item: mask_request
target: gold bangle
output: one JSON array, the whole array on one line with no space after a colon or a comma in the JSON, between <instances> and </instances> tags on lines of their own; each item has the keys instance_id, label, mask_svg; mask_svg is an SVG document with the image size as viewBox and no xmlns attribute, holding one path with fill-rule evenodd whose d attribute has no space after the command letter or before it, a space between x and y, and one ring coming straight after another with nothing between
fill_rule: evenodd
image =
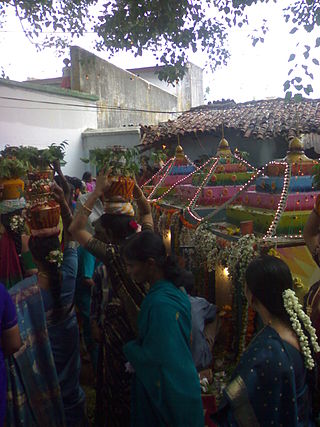
<instances>
[{"instance_id":1,"label":"gold bangle","mask_svg":"<svg viewBox=\"0 0 320 427\"><path fill-rule=\"evenodd\" d=\"M83 205L82 206L82 213L87 216L88 216L92 213L92 209L88 208L85 204Z\"/></svg>"}]
</instances>

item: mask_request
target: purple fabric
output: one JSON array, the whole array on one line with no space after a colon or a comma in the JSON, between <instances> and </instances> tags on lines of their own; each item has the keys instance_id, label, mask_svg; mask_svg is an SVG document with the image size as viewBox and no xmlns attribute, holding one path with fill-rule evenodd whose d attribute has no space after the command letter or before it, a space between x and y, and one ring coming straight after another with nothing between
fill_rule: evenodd
<instances>
[{"instance_id":1,"label":"purple fabric","mask_svg":"<svg viewBox=\"0 0 320 427\"><path fill-rule=\"evenodd\" d=\"M11 298L7 290L4 285L0 283L0 336L2 336L3 331L11 328L17 324L17 319L16 310ZM4 423L5 416L6 410L6 384L7 380L3 349L1 342L0 347L0 426L2 427Z\"/></svg>"}]
</instances>

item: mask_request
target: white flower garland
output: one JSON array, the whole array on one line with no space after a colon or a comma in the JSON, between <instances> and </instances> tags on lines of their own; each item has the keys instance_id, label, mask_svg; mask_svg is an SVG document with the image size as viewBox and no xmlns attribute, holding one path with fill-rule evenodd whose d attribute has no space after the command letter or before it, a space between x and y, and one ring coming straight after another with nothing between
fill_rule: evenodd
<instances>
[{"instance_id":1,"label":"white flower garland","mask_svg":"<svg viewBox=\"0 0 320 427\"><path fill-rule=\"evenodd\" d=\"M217 246L216 237L209 228L207 224L202 224L197 227L194 235L194 239L195 255L200 265L207 264L208 258L210 262L211 258L208 257L211 252L217 250ZM214 266L208 266L208 269L214 270Z\"/></svg>"},{"instance_id":2,"label":"white flower garland","mask_svg":"<svg viewBox=\"0 0 320 427\"><path fill-rule=\"evenodd\" d=\"M63 253L59 250L53 250L49 252L49 254L45 257L46 261L52 264L57 264L57 267L60 268L62 264L63 260Z\"/></svg>"},{"instance_id":3,"label":"white flower garland","mask_svg":"<svg viewBox=\"0 0 320 427\"><path fill-rule=\"evenodd\" d=\"M283 296L284 306L290 318L291 323L294 330L298 338L302 352L304 356L305 360L305 365L307 369L311 370L315 367L315 363L310 350L308 338L303 331L300 321L302 322L306 330L310 336L311 344L314 350L317 354L320 350L320 347L317 340L316 332L314 328L311 323L309 316L304 312L300 303L293 290L288 289L283 292Z\"/></svg>"},{"instance_id":4,"label":"white flower garland","mask_svg":"<svg viewBox=\"0 0 320 427\"><path fill-rule=\"evenodd\" d=\"M10 229L14 232L18 234L20 234L24 232L25 230L25 220L22 216L18 215L13 215L10 219Z\"/></svg>"},{"instance_id":5,"label":"white flower garland","mask_svg":"<svg viewBox=\"0 0 320 427\"><path fill-rule=\"evenodd\" d=\"M212 250L208 252L207 257L207 264L208 272L211 272L215 270L216 266L218 263L218 256L219 250L217 246L212 249Z\"/></svg>"},{"instance_id":6,"label":"white flower garland","mask_svg":"<svg viewBox=\"0 0 320 427\"><path fill-rule=\"evenodd\" d=\"M50 179L42 179L32 182L31 186L32 190L37 190L43 186L45 185L49 185L51 183Z\"/></svg>"},{"instance_id":7,"label":"white flower garland","mask_svg":"<svg viewBox=\"0 0 320 427\"><path fill-rule=\"evenodd\" d=\"M245 274L248 266L251 261L260 253L257 241L253 234L243 235L236 243L234 243L231 247L229 251L229 257L227 261L227 265L230 275L236 280L243 286L245 281Z\"/></svg>"}]
</instances>

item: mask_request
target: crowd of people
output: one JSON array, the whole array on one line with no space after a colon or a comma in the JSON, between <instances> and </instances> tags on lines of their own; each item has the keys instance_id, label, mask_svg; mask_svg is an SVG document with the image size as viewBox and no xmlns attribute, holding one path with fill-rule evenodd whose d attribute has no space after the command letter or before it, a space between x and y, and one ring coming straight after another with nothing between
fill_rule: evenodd
<instances>
[{"instance_id":1,"label":"crowd of people","mask_svg":"<svg viewBox=\"0 0 320 427\"><path fill-rule=\"evenodd\" d=\"M109 173L101 174L95 181L88 172L81 180L66 178L57 164L55 182L51 189L53 198L60 204L63 234L47 237L20 235L11 229L9 217L1 214L2 233L0 241L0 317L1 321L0 376L0 426L30 426L75 427L88 426L85 395L80 383L81 360L79 326L80 321L84 341L96 378L96 396L95 427L158 427L204 427L204 418L199 373L212 366L212 351L217 335L221 329L216 306L193 294L194 276L180 267L175 258L167 254L162 238L154 232L151 208L139 185L135 183L133 194L136 209L129 203L120 207L105 200L104 195L110 186ZM247 269L244 292L249 304L258 314L263 325L241 357L224 391L219 408L212 418L216 426L315 426L319 409L317 393L319 353L318 339L320 334L319 284L314 285L307 296L305 311L294 294L292 277L288 266L278 258L265 255L251 261ZM319 248L320 204L316 204L303 233L305 240L315 260L319 263Z\"/></svg>"}]
</instances>

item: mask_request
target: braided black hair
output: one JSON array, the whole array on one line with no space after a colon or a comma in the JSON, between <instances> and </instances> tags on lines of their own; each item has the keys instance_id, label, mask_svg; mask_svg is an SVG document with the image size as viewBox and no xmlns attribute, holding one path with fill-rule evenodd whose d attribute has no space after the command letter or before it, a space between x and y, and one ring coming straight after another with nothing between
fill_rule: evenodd
<instances>
[{"instance_id":1,"label":"braided black hair","mask_svg":"<svg viewBox=\"0 0 320 427\"><path fill-rule=\"evenodd\" d=\"M53 300L53 307L54 311L61 308L61 300L60 298L62 282L62 278L60 270L57 263L53 263L49 262L46 258L51 251L61 250L61 247L59 239L57 236L53 236L49 237L30 237L29 242L29 248L31 252L34 259L40 263L48 274L49 282L49 287Z\"/></svg>"},{"instance_id":2,"label":"braided black hair","mask_svg":"<svg viewBox=\"0 0 320 427\"><path fill-rule=\"evenodd\" d=\"M100 218L101 226L107 231L111 231L115 239L122 241L136 233L136 228L130 224L135 223L135 222L133 217L128 215L103 214Z\"/></svg>"}]
</instances>

